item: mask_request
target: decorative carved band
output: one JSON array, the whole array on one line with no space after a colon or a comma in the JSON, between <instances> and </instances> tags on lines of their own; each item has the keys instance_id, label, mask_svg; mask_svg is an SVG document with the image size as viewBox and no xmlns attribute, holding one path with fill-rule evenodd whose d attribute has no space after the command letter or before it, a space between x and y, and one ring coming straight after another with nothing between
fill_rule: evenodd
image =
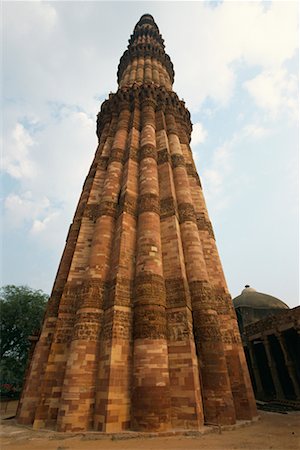
<instances>
[{"instance_id":1,"label":"decorative carved band","mask_svg":"<svg viewBox=\"0 0 300 450\"><path fill-rule=\"evenodd\" d=\"M141 306L137 305L134 309L133 339L159 339L166 338L167 332L167 328L165 308L163 306L153 305L143 305Z\"/></svg>"},{"instance_id":2,"label":"decorative carved band","mask_svg":"<svg viewBox=\"0 0 300 450\"><path fill-rule=\"evenodd\" d=\"M101 280L93 279L84 280L82 284L77 289L77 294L79 299L78 304L78 308L83 307L95 308L101 310L103 306L105 295L106 283Z\"/></svg>"},{"instance_id":3,"label":"decorative carved band","mask_svg":"<svg viewBox=\"0 0 300 450\"><path fill-rule=\"evenodd\" d=\"M107 283L107 295L105 298L104 309L107 309L113 306L130 306L132 301L133 293L133 281L127 278L122 277L118 277L113 280Z\"/></svg>"},{"instance_id":4,"label":"decorative carved band","mask_svg":"<svg viewBox=\"0 0 300 450\"><path fill-rule=\"evenodd\" d=\"M143 92L140 101L141 108L144 108L149 106L153 108L154 112L153 110L154 113L157 105L156 100L156 99L151 96L151 94L147 96L147 92ZM146 117L145 117L144 113L141 118L143 123L144 122L145 122Z\"/></svg>"},{"instance_id":5,"label":"decorative carved band","mask_svg":"<svg viewBox=\"0 0 300 450\"><path fill-rule=\"evenodd\" d=\"M223 315L225 315L232 318L236 320L236 315L231 296L227 291L226 293L224 288L216 287L214 289L215 293L215 297L217 306L218 314Z\"/></svg>"},{"instance_id":6,"label":"decorative carved band","mask_svg":"<svg viewBox=\"0 0 300 450\"><path fill-rule=\"evenodd\" d=\"M185 161L183 155L179 154L172 154L171 157L172 163L172 167L175 168L181 166L185 167Z\"/></svg>"},{"instance_id":7,"label":"decorative carved band","mask_svg":"<svg viewBox=\"0 0 300 450\"><path fill-rule=\"evenodd\" d=\"M139 197L139 206L138 210L139 214L143 213L144 212L153 212L159 215L160 214L159 199L158 195L150 193L146 194L144 194Z\"/></svg>"},{"instance_id":8,"label":"decorative carved band","mask_svg":"<svg viewBox=\"0 0 300 450\"><path fill-rule=\"evenodd\" d=\"M134 303L141 305L165 305L165 295L166 297L165 289L165 285L163 277L159 275L155 274L147 273L138 275L135 279L134 284Z\"/></svg>"},{"instance_id":9,"label":"decorative carved band","mask_svg":"<svg viewBox=\"0 0 300 450\"><path fill-rule=\"evenodd\" d=\"M139 160L139 154L137 149L132 147L131 147L126 150L124 158L124 163L125 165L129 158L130 159L133 161L138 162Z\"/></svg>"},{"instance_id":10,"label":"decorative carved band","mask_svg":"<svg viewBox=\"0 0 300 450\"><path fill-rule=\"evenodd\" d=\"M162 199L160 202L160 216L161 220L176 214L176 203L173 197L169 197Z\"/></svg>"},{"instance_id":11,"label":"decorative carved band","mask_svg":"<svg viewBox=\"0 0 300 450\"><path fill-rule=\"evenodd\" d=\"M188 288L187 282L184 282L183 278L176 278L172 279L165 279L166 295L166 302L167 308L181 307L190 304L190 296Z\"/></svg>"},{"instance_id":12,"label":"decorative carved band","mask_svg":"<svg viewBox=\"0 0 300 450\"><path fill-rule=\"evenodd\" d=\"M195 341L198 345L202 346L204 342L214 342L212 343L222 342L222 338L220 330L220 325L219 320L217 314L209 314L204 312L200 310L195 310L197 311L193 311L193 321Z\"/></svg>"},{"instance_id":13,"label":"decorative carved band","mask_svg":"<svg viewBox=\"0 0 300 450\"><path fill-rule=\"evenodd\" d=\"M163 149L158 151L157 154L157 164L159 165L167 162L171 163L171 156L166 148Z\"/></svg>"},{"instance_id":14,"label":"decorative carved band","mask_svg":"<svg viewBox=\"0 0 300 450\"><path fill-rule=\"evenodd\" d=\"M53 343L61 344L62 343L68 343L72 340L73 330L74 330L75 316L73 315L68 315L68 317L65 313L64 316L59 316L56 323L56 327L55 332L53 338Z\"/></svg>"},{"instance_id":15,"label":"decorative carved band","mask_svg":"<svg viewBox=\"0 0 300 450\"><path fill-rule=\"evenodd\" d=\"M153 158L156 162L157 158L157 151L155 147L151 145L147 144L142 147L141 148L139 153L140 161L145 158Z\"/></svg>"},{"instance_id":16,"label":"decorative carved band","mask_svg":"<svg viewBox=\"0 0 300 450\"><path fill-rule=\"evenodd\" d=\"M135 217L137 216L137 204L138 204L137 200L137 196L127 192L120 197L120 198L118 210L118 217L121 213L125 212Z\"/></svg>"},{"instance_id":17,"label":"decorative carved band","mask_svg":"<svg viewBox=\"0 0 300 450\"><path fill-rule=\"evenodd\" d=\"M127 340L127 341L131 339L132 321L132 312L112 308L106 311L104 317L104 322L100 338L101 341L116 339L123 339Z\"/></svg>"},{"instance_id":18,"label":"decorative carved band","mask_svg":"<svg viewBox=\"0 0 300 450\"><path fill-rule=\"evenodd\" d=\"M104 215L116 218L117 214L117 204L111 201L104 201L100 203L100 214L101 216Z\"/></svg>"},{"instance_id":19,"label":"decorative carved band","mask_svg":"<svg viewBox=\"0 0 300 450\"><path fill-rule=\"evenodd\" d=\"M195 167L194 164L187 164L186 162L186 166L187 174L195 179L200 188L202 189L201 182L199 176Z\"/></svg>"},{"instance_id":20,"label":"decorative carved band","mask_svg":"<svg viewBox=\"0 0 300 450\"><path fill-rule=\"evenodd\" d=\"M214 310L218 315L222 316L226 316L226 320L234 319L236 320L235 312L233 306L230 294L226 292L223 288L216 287L212 287L207 281L195 281L189 283L189 286L192 299L192 305L194 313L197 311L205 317L208 312ZM218 319L210 319L215 321ZM195 315L198 317L198 313Z\"/></svg>"},{"instance_id":21,"label":"decorative carved band","mask_svg":"<svg viewBox=\"0 0 300 450\"><path fill-rule=\"evenodd\" d=\"M167 127L167 131L168 135L173 134L178 135L177 129L176 127L168 126Z\"/></svg>"},{"instance_id":22,"label":"decorative carved band","mask_svg":"<svg viewBox=\"0 0 300 450\"><path fill-rule=\"evenodd\" d=\"M82 312L77 315L73 333L72 340L97 341L99 336L99 331L101 326L102 312L92 311L94 312Z\"/></svg>"},{"instance_id":23,"label":"decorative carved band","mask_svg":"<svg viewBox=\"0 0 300 450\"><path fill-rule=\"evenodd\" d=\"M225 330L221 330L221 334L222 340L224 344L231 344L229 345L236 344L241 344L241 337L239 332L236 333L234 329L232 328Z\"/></svg>"},{"instance_id":24,"label":"decorative carved band","mask_svg":"<svg viewBox=\"0 0 300 450\"><path fill-rule=\"evenodd\" d=\"M101 214L100 213L100 205L98 204L90 204L86 206L84 213L84 217L85 217L95 222Z\"/></svg>"},{"instance_id":25,"label":"decorative carved band","mask_svg":"<svg viewBox=\"0 0 300 450\"><path fill-rule=\"evenodd\" d=\"M192 321L188 319L187 312L185 308L184 310L178 311L167 310L167 329L168 341L178 342L179 341L185 341L192 335L193 329Z\"/></svg>"},{"instance_id":26,"label":"decorative carved band","mask_svg":"<svg viewBox=\"0 0 300 450\"><path fill-rule=\"evenodd\" d=\"M109 157L107 156L101 156L98 161L98 168L105 170L107 169Z\"/></svg>"},{"instance_id":27,"label":"decorative carved band","mask_svg":"<svg viewBox=\"0 0 300 450\"><path fill-rule=\"evenodd\" d=\"M114 94L110 94L109 99L103 102L101 106L101 110L98 114L97 119L97 135L100 140L102 132L108 121L111 121L111 129L108 135L113 137L115 132L115 127L118 123L118 116L120 113L120 102L128 102L129 107L131 114L135 114L136 109L141 108L149 104L152 106L154 111L162 111L167 107L168 112L175 117L179 117L184 126L189 137L190 137L192 128L190 114L185 105L173 91L169 91L163 87L158 87L150 83L144 83L140 86L134 86L130 88L121 88Z\"/></svg>"},{"instance_id":28,"label":"decorative carved band","mask_svg":"<svg viewBox=\"0 0 300 450\"><path fill-rule=\"evenodd\" d=\"M109 164L114 161L120 162L123 163L124 161L124 150L119 148L113 148L111 151L109 159Z\"/></svg>"},{"instance_id":29,"label":"decorative carved band","mask_svg":"<svg viewBox=\"0 0 300 450\"><path fill-rule=\"evenodd\" d=\"M178 205L179 221L181 224L187 221L191 221L195 223L196 223L196 217L193 205L190 203L180 203Z\"/></svg>"},{"instance_id":30,"label":"decorative carved band","mask_svg":"<svg viewBox=\"0 0 300 450\"><path fill-rule=\"evenodd\" d=\"M179 138L180 144L182 144L189 145L191 139L190 138L189 130L186 127L185 123L179 125L177 122L177 128L178 132L177 134ZM191 151L189 147L189 151Z\"/></svg>"},{"instance_id":31,"label":"decorative carved band","mask_svg":"<svg viewBox=\"0 0 300 450\"><path fill-rule=\"evenodd\" d=\"M217 309L216 298L213 290L211 286L208 281L202 280L204 281L199 280L195 281L189 282L189 287L191 295L192 303L193 310L199 309L203 311L207 309Z\"/></svg>"},{"instance_id":32,"label":"decorative carved band","mask_svg":"<svg viewBox=\"0 0 300 450\"><path fill-rule=\"evenodd\" d=\"M207 231L211 237L215 239L215 238L211 222L206 218L204 213L200 212L201 213L197 212L196 215L197 224L198 230L203 231Z\"/></svg>"},{"instance_id":33,"label":"decorative carved band","mask_svg":"<svg viewBox=\"0 0 300 450\"><path fill-rule=\"evenodd\" d=\"M120 112L124 111L129 112L130 110L130 102L128 98L126 97L119 101L118 107ZM124 119L121 121L119 120L117 128L120 129L128 129L128 120ZM129 119L130 115L128 118Z\"/></svg>"},{"instance_id":34,"label":"decorative carved band","mask_svg":"<svg viewBox=\"0 0 300 450\"><path fill-rule=\"evenodd\" d=\"M46 313L46 317L48 318L53 317L57 317L60 300L62 296L63 290L63 288L58 288L60 289L53 289L52 293L47 305Z\"/></svg>"},{"instance_id":35,"label":"decorative carved band","mask_svg":"<svg viewBox=\"0 0 300 450\"><path fill-rule=\"evenodd\" d=\"M115 218L117 217L117 204L111 201L103 201L99 204L88 204L85 209L84 213L84 217L86 217L95 222L98 218L104 215L109 216Z\"/></svg>"},{"instance_id":36,"label":"decorative carved band","mask_svg":"<svg viewBox=\"0 0 300 450\"><path fill-rule=\"evenodd\" d=\"M66 282L63 293L60 301L58 319L56 324L56 328L55 333L53 338L53 342L58 343L66 343L71 341L73 333L76 315L76 312L86 297L82 294L89 284L94 286L93 282L86 282L80 285L78 285L73 282ZM97 295L97 309L98 307L99 298ZM97 281L95 285L98 285Z\"/></svg>"}]
</instances>

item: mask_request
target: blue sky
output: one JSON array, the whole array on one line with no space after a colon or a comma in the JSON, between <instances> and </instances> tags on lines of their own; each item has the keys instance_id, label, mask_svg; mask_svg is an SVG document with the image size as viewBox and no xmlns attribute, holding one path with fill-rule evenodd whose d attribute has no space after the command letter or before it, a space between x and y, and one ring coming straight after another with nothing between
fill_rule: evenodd
<instances>
[{"instance_id":1,"label":"blue sky","mask_svg":"<svg viewBox=\"0 0 300 450\"><path fill-rule=\"evenodd\" d=\"M152 13L158 25L175 68L174 89L191 112L194 125L192 146L214 228L226 278L233 297L239 294L246 283L259 291L277 296L293 307L299 303L299 226L298 175L299 171L298 94L298 2L112 2L4 2L2 27L3 45L3 147L2 170L3 252L2 283L25 284L50 293L67 233L83 183L96 149L95 118L103 100L117 89L116 73L119 60L136 23L143 13Z\"/></svg>"}]
</instances>

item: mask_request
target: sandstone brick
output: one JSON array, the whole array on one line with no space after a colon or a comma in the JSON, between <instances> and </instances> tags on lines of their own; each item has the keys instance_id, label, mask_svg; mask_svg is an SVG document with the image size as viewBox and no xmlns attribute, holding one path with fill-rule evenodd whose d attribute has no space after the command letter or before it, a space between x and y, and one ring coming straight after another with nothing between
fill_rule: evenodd
<instances>
[{"instance_id":1,"label":"sandstone brick","mask_svg":"<svg viewBox=\"0 0 300 450\"><path fill-rule=\"evenodd\" d=\"M257 413L234 311L217 249L215 238L189 143L192 127L188 110L172 89L174 69L152 16L143 15L138 23L118 67L119 90L103 103L97 118L98 147L82 191L69 232L40 335L30 362L18 411L18 422L36 427L52 427L61 431L82 431L90 429L107 432L118 432L129 429L146 431L171 429L198 429L205 423L233 424L237 419L252 419Z\"/></svg>"}]
</instances>

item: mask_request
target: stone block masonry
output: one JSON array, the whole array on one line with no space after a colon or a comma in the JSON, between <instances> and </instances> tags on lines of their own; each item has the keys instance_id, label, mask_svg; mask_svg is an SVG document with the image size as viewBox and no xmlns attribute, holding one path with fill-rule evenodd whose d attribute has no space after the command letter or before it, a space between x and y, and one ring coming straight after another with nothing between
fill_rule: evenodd
<instances>
[{"instance_id":1,"label":"stone block masonry","mask_svg":"<svg viewBox=\"0 0 300 450\"><path fill-rule=\"evenodd\" d=\"M152 16L145 13L138 22L130 39L128 48L121 58L118 70L118 91L102 104L97 120L98 146L71 225L41 332L28 370L18 411L18 422L37 428L48 427L67 432L94 430L108 433L128 430L147 431L163 431L171 429L197 430L205 423L225 425L233 424L239 419L253 419L257 413L235 315L220 261L200 182L189 145L192 127L188 110L172 89L174 74L172 62L164 49L164 42Z\"/></svg>"}]
</instances>

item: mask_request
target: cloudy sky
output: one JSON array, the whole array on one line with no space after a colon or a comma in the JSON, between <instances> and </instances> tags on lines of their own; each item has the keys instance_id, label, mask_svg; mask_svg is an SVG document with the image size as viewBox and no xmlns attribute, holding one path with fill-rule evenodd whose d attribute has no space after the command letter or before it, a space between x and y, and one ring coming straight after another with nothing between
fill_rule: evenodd
<instances>
[{"instance_id":1,"label":"cloudy sky","mask_svg":"<svg viewBox=\"0 0 300 450\"><path fill-rule=\"evenodd\" d=\"M174 89L190 110L194 125L192 148L205 193L226 277L232 296L238 295L246 283L260 291L275 295L294 307L299 302L298 171L298 19L297 2L159 2L100 2L7 2L3 2L3 84L4 88L2 213L3 233L2 249L3 253L2 284L25 284L50 293L67 233L83 183L96 149L95 118L101 104L110 92L117 89L116 75L117 65L135 25L143 13L152 13L158 25L175 68Z\"/></svg>"}]
</instances>

